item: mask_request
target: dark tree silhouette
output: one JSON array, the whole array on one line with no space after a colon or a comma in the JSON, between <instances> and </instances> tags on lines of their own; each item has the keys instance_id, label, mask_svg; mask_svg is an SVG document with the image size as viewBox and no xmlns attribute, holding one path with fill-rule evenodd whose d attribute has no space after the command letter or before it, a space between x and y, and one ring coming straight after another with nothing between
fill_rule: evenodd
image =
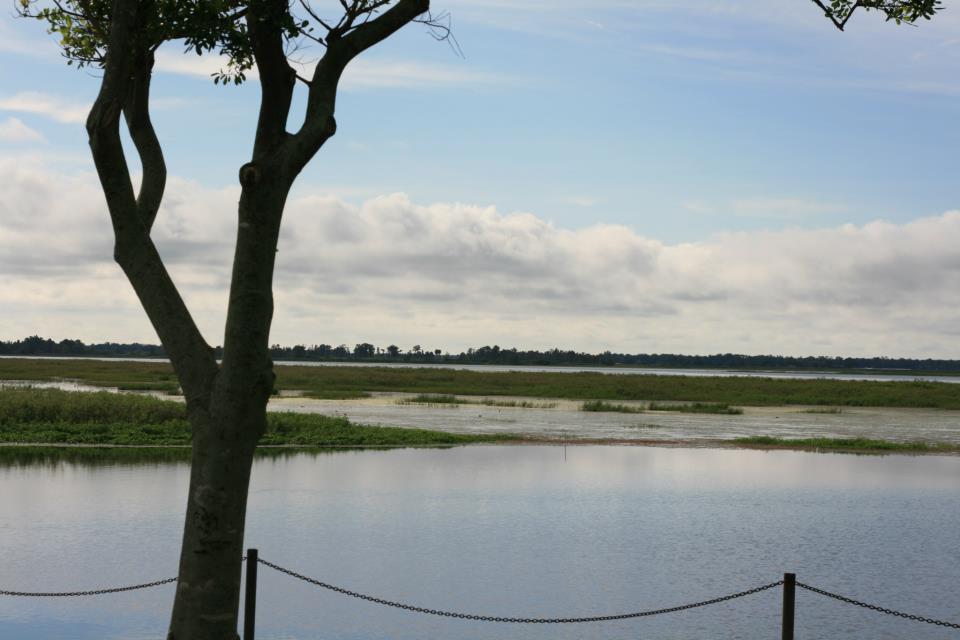
<instances>
[{"instance_id":1,"label":"dark tree silhouette","mask_svg":"<svg viewBox=\"0 0 960 640\"><path fill-rule=\"evenodd\" d=\"M823 10L826 17L842 32L851 18L857 10L870 11L878 11L885 14L887 20L900 24L904 23L913 24L922 19L930 20L935 13L942 9L942 2L938 0L810 0Z\"/></svg>"},{"instance_id":2,"label":"dark tree silhouette","mask_svg":"<svg viewBox=\"0 0 960 640\"><path fill-rule=\"evenodd\" d=\"M340 0L333 16L322 15L306 0L293 5L286 0L203 0L18 0L20 15L44 21L59 37L68 64L96 67L101 72L100 91L87 120L89 143L113 226L116 259L136 292L172 363L185 395L193 437L192 468L177 587L168 638L172 640L235 640L237 626L242 548L249 478L254 449L266 426L265 408L275 380L267 343L273 314L272 282L278 235L286 199L297 175L336 131L335 108L339 78L352 59L413 21L426 22L435 38L447 37L446 26L429 17L429 0ZM251 159L239 168L240 196L238 229L221 362L202 336L167 271L150 235L163 196L167 176L162 148L150 120L151 74L156 50L170 40L180 40L197 53L220 53L228 63L214 79L219 83L241 83L255 66L262 86ZM143 175L139 192L135 192L119 134L122 117L139 156ZM309 77L298 74L287 55L307 43L324 51ZM296 131L286 130L294 88L298 80L307 86L306 114Z\"/></svg>"}]
</instances>

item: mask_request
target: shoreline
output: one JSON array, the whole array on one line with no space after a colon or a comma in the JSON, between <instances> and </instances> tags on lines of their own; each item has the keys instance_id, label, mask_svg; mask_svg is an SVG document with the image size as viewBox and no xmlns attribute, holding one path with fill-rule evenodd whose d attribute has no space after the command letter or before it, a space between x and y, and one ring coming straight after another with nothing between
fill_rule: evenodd
<instances>
[{"instance_id":1,"label":"shoreline","mask_svg":"<svg viewBox=\"0 0 960 640\"><path fill-rule=\"evenodd\" d=\"M939 449L932 447L928 449L865 447L822 446L785 442L765 444L713 439L618 439L584 438L546 439L523 438L485 442L384 444L266 444L257 446L257 451L273 451L308 452L314 450L381 450L414 448L435 449L488 446L502 447L515 446L554 446L639 447L773 451L795 451L817 453L840 453L861 455L960 456L960 447ZM171 450L190 451L193 445L107 444L84 443L16 442L0 442L0 451L16 449L81 450ZM880 441L889 444L900 444L889 441Z\"/></svg>"}]
</instances>

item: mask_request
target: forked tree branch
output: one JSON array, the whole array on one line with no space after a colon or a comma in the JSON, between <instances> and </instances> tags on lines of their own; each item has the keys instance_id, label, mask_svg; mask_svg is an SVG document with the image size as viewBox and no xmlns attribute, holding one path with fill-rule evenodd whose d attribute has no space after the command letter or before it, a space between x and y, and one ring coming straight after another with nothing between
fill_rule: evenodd
<instances>
[{"instance_id":1,"label":"forked tree branch","mask_svg":"<svg viewBox=\"0 0 960 640\"><path fill-rule=\"evenodd\" d=\"M119 133L119 120L126 104L133 119L140 124L138 136L144 141L142 123L138 118L146 113L141 105L134 107L133 94L148 95L149 75L140 75L134 82L136 52L145 50L138 42L139 21L138 10L142 5L136 0L114 0L107 52L120 54L107 56L99 93L86 122L90 147L107 203L115 235L115 259L126 274L160 338L180 380L189 405L203 409L208 407L210 393L218 368L211 349L202 337L169 275L151 239L134 192ZM158 203L157 176L146 176L152 161L144 160L144 186L150 185L142 196L146 211Z\"/></svg>"},{"instance_id":2,"label":"forked tree branch","mask_svg":"<svg viewBox=\"0 0 960 640\"><path fill-rule=\"evenodd\" d=\"M857 0L848 10L843 18L838 20L833 10L827 6L820 0L812 0L815 4L823 10L827 18L842 32L855 11L861 6L861 0Z\"/></svg>"},{"instance_id":3,"label":"forked tree branch","mask_svg":"<svg viewBox=\"0 0 960 640\"><path fill-rule=\"evenodd\" d=\"M328 34L326 52L316 65L309 89L306 114L303 125L290 141L290 151L291 171L297 174L336 131L335 108L337 86L344 70L349 62L360 53L384 40L404 26L429 10L430 0L401 0L377 17L352 27L353 28L343 35L337 27ZM343 2L348 14L355 3L350 4Z\"/></svg>"},{"instance_id":4,"label":"forked tree branch","mask_svg":"<svg viewBox=\"0 0 960 640\"><path fill-rule=\"evenodd\" d=\"M161 203L165 188L167 173L162 148L152 124L149 112L149 99L151 76L154 59L153 52L148 50L141 60L135 61L123 110L126 123L142 164L142 179L137 201L138 214L145 230L149 234Z\"/></svg>"}]
</instances>

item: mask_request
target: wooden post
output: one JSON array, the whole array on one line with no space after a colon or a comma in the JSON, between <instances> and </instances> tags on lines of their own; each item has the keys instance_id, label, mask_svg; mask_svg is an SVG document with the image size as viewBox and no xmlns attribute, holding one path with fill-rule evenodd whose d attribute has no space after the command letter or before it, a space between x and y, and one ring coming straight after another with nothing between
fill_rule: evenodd
<instances>
[{"instance_id":1,"label":"wooden post","mask_svg":"<svg viewBox=\"0 0 960 640\"><path fill-rule=\"evenodd\" d=\"M244 624L244 640L254 640L255 627L256 593L258 558L258 549L248 549L246 563L246 586L245 601Z\"/></svg>"},{"instance_id":2,"label":"wooden post","mask_svg":"<svg viewBox=\"0 0 960 640\"><path fill-rule=\"evenodd\" d=\"M785 573L783 581L782 633L782 640L794 640L795 595L795 591L796 577L794 573Z\"/></svg>"}]
</instances>

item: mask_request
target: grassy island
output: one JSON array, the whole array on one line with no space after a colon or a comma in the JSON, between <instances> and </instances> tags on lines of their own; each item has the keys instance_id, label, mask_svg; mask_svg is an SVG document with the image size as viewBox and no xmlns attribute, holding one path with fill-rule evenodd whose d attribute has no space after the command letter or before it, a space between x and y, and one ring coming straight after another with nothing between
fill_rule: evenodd
<instances>
[{"instance_id":1,"label":"grassy island","mask_svg":"<svg viewBox=\"0 0 960 640\"><path fill-rule=\"evenodd\" d=\"M736 445L761 448L775 449L823 450L849 452L868 452L872 453L883 452L940 453L955 453L960 452L960 447L947 444L937 444L918 441L904 442L862 438L780 438L768 436L752 436L734 439L730 442Z\"/></svg>"},{"instance_id":2,"label":"grassy island","mask_svg":"<svg viewBox=\"0 0 960 640\"><path fill-rule=\"evenodd\" d=\"M0 390L0 443L136 446L190 446L191 434L184 406L179 403L141 395L102 392L90 393L67 392L54 389L13 388ZM332 446L384 446L445 445L516 440L520 438L511 435L455 434L431 430L357 425L344 418L310 414L270 412L267 431L261 440L260 445Z\"/></svg>"}]
</instances>

